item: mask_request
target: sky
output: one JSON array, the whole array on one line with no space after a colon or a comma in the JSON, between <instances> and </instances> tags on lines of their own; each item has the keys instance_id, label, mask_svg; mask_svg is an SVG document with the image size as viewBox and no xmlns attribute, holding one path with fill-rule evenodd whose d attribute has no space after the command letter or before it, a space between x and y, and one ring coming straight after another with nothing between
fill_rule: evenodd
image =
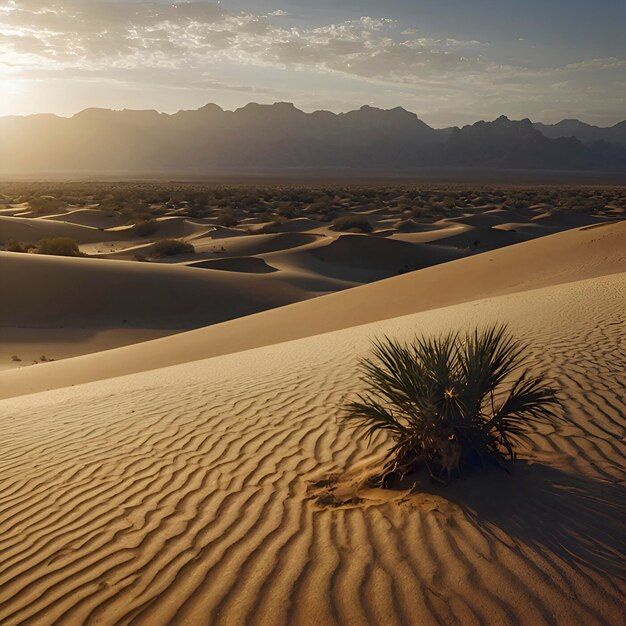
<instances>
[{"instance_id":1,"label":"sky","mask_svg":"<svg viewBox=\"0 0 626 626\"><path fill-rule=\"evenodd\" d=\"M436 128L505 116L549 123L573 117L604 127L626 119L626 1L618 0L233 0L187 2L131 0L0 0L0 115L51 113L68 116L88 107L154 109L170 113L213 102L230 111L252 101L262 103L289 101L305 111L328 109L336 112L351 110L366 104L383 108L405 107Z\"/></svg>"}]
</instances>

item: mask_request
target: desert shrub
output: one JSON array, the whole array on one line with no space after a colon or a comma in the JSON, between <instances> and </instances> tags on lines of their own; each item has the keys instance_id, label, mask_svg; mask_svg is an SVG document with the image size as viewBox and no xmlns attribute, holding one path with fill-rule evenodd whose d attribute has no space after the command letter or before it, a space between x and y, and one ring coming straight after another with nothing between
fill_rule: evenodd
<instances>
[{"instance_id":1,"label":"desert shrub","mask_svg":"<svg viewBox=\"0 0 626 626\"><path fill-rule=\"evenodd\" d=\"M80 250L75 240L69 237L55 237L57 238L43 239L39 240L37 244L37 252L40 254L63 256L80 256Z\"/></svg>"},{"instance_id":2,"label":"desert shrub","mask_svg":"<svg viewBox=\"0 0 626 626\"><path fill-rule=\"evenodd\" d=\"M432 212L428 207L420 206L416 206L412 208L411 214L415 217L419 218L422 217L426 217L430 216Z\"/></svg>"},{"instance_id":3,"label":"desert shrub","mask_svg":"<svg viewBox=\"0 0 626 626\"><path fill-rule=\"evenodd\" d=\"M236 218L232 209L224 209L219 211L216 218L217 223L223 226L228 227L236 226L238 222Z\"/></svg>"},{"instance_id":4,"label":"desert shrub","mask_svg":"<svg viewBox=\"0 0 626 626\"><path fill-rule=\"evenodd\" d=\"M152 234L157 231L158 227L158 222L154 219L149 219L145 220L141 220L134 224L130 230L132 234L137 236L142 237Z\"/></svg>"},{"instance_id":5,"label":"desert shrub","mask_svg":"<svg viewBox=\"0 0 626 626\"><path fill-rule=\"evenodd\" d=\"M160 258L182 254L190 254L195 252L194 246L187 242L176 239L164 239L155 243L152 247L150 253L152 257Z\"/></svg>"},{"instance_id":6,"label":"desert shrub","mask_svg":"<svg viewBox=\"0 0 626 626\"><path fill-rule=\"evenodd\" d=\"M527 428L537 422L553 422L557 417L558 401L555 390L540 376L533 376L525 366L527 346L513 338L505 326L493 326L485 330L461 333L449 333L441 337L417 338L411 343L405 344L388 338L374 343L373 356L361 360L360 367L367 390L346 406L345 417L363 426L370 437L378 431L389 432L393 442L385 458L384 470L380 478L382 485L390 474L404 476L424 464L436 479L448 478L470 466L483 465L489 458L499 462L515 460L514 446L525 439Z\"/></svg>"},{"instance_id":7,"label":"desert shrub","mask_svg":"<svg viewBox=\"0 0 626 626\"><path fill-rule=\"evenodd\" d=\"M206 206L197 204L189 207L188 214L191 217L198 218L202 218L206 216L210 209Z\"/></svg>"},{"instance_id":8,"label":"desert shrub","mask_svg":"<svg viewBox=\"0 0 626 626\"><path fill-rule=\"evenodd\" d=\"M371 223L364 217L352 215L346 215L334 219L332 223L333 229L341 231L346 231L357 230L364 233L370 233L373 229Z\"/></svg>"},{"instance_id":9,"label":"desert shrub","mask_svg":"<svg viewBox=\"0 0 626 626\"><path fill-rule=\"evenodd\" d=\"M276 208L276 212L278 216L286 218L292 218L296 216L296 210L293 204L289 202L280 202Z\"/></svg>"},{"instance_id":10,"label":"desert shrub","mask_svg":"<svg viewBox=\"0 0 626 626\"><path fill-rule=\"evenodd\" d=\"M7 243L6 250L12 252L27 253L36 248L34 244L25 243L14 240L11 240Z\"/></svg>"},{"instance_id":11,"label":"desert shrub","mask_svg":"<svg viewBox=\"0 0 626 626\"><path fill-rule=\"evenodd\" d=\"M524 198L513 196L508 196L505 200L505 204L513 208L518 209L522 209L528 207L531 203Z\"/></svg>"},{"instance_id":12,"label":"desert shrub","mask_svg":"<svg viewBox=\"0 0 626 626\"><path fill-rule=\"evenodd\" d=\"M29 207L39 215L52 214L66 207L65 203L51 196L42 196L29 199Z\"/></svg>"}]
</instances>

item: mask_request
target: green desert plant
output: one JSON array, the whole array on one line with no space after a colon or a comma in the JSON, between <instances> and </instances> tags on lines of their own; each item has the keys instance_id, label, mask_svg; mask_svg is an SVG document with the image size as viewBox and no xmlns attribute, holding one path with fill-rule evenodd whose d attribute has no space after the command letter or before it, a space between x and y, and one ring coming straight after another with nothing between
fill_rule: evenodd
<instances>
[{"instance_id":1,"label":"green desert plant","mask_svg":"<svg viewBox=\"0 0 626 626\"><path fill-rule=\"evenodd\" d=\"M216 222L222 226L229 227L236 226L238 222L232 209L230 208L224 208L218 212L216 218Z\"/></svg>"},{"instance_id":2,"label":"green desert plant","mask_svg":"<svg viewBox=\"0 0 626 626\"><path fill-rule=\"evenodd\" d=\"M157 258L160 258L182 254L193 254L195 250L193 245L184 241L176 239L162 239L154 244L151 248L150 252L150 256Z\"/></svg>"},{"instance_id":3,"label":"green desert plant","mask_svg":"<svg viewBox=\"0 0 626 626\"><path fill-rule=\"evenodd\" d=\"M158 222L154 219L145 219L137 222L132 226L130 230L132 234L138 236L143 237L155 233L158 229Z\"/></svg>"},{"instance_id":4,"label":"green desert plant","mask_svg":"<svg viewBox=\"0 0 626 626\"><path fill-rule=\"evenodd\" d=\"M384 484L389 475L405 476L424 464L434 478L446 479L466 468L484 464L490 458L500 463L515 460L515 445L525 440L528 427L537 422L552 422L558 418L559 401L555 389L540 376L532 375L526 365L527 345L515 339L503 324L484 329L461 334L455 331L435 338L416 338L412 343L402 343L386 337L374 343L372 356L361 359L360 366L366 390L346 406L344 417L364 427L370 437L379 431L389 432L393 442L386 456L380 480Z\"/></svg>"},{"instance_id":5,"label":"green desert plant","mask_svg":"<svg viewBox=\"0 0 626 626\"><path fill-rule=\"evenodd\" d=\"M37 247L33 244L22 243L15 240L10 240L6 247L6 251L13 252L27 253L33 250Z\"/></svg>"},{"instance_id":6,"label":"green desert plant","mask_svg":"<svg viewBox=\"0 0 626 626\"><path fill-rule=\"evenodd\" d=\"M80 256L80 251L78 245L75 240L69 237L54 237L56 238L44 239L39 240L37 244L37 252L41 254L63 256Z\"/></svg>"}]
</instances>

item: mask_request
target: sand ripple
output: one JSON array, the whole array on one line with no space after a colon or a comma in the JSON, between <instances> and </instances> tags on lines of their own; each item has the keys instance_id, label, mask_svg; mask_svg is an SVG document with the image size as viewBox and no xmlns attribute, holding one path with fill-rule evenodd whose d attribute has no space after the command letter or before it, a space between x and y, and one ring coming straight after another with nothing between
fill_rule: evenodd
<instances>
[{"instance_id":1,"label":"sand ripple","mask_svg":"<svg viewBox=\"0 0 626 626\"><path fill-rule=\"evenodd\" d=\"M620 558L620 516L624 519L624 342L622 313L626 283L622 274L422 313L274 346L67 389L2 401L0 408L0 624L402 624L481 623L568 624L623 623L624 571ZM441 488L427 486L418 494L335 507L320 507L311 496L311 483L378 460L386 444L381 437L372 445L336 421L342 398L355 387L355 355L367 349L369 338L384 332L404 337L421 328L433 331L478 320L508 319L517 333L533 341L532 364L555 378L563 390L568 420L556 428L537 431L513 476L491 472Z\"/></svg>"}]
</instances>

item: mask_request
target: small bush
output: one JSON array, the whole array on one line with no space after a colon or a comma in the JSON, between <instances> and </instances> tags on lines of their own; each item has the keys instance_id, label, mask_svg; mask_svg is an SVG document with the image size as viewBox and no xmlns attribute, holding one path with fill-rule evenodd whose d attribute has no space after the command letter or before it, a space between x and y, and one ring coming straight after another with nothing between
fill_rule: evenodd
<instances>
[{"instance_id":1,"label":"small bush","mask_svg":"<svg viewBox=\"0 0 626 626\"><path fill-rule=\"evenodd\" d=\"M421 218L426 217L430 215L430 211L427 207L421 206L415 206L411 209L411 213L412 217L417 218Z\"/></svg>"},{"instance_id":2,"label":"small bush","mask_svg":"<svg viewBox=\"0 0 626 626\"><path fill-rule=\"evenodd\" d=\"M158 222L154 219L149 219L147 220L141 220L134 224L130 230L132 234L137 236L142 237L155 233L158 229Z\"/></svg>"},{"instance_id":3,"label":"small bush","mask_svg":"<svg viewBox=\"0 0 626 626\"><path fill-rule=\"evenodd\" d=\"M296 209L291 203L287 202L282 202L277 205L276 212L278 216L286 218L291 218L296 217Z\"/></svg>"},{"instance_id":4,"label":"small bush","mask_svg":"<svg viewBox=\"0 0 626 626\"><path fill-rule=\"evenodd\" d=\"M55 238L38 240L37 251L40 254L63 256L80 256L80 250L75 240L68 237L57 237Z\"/></svg>"},{"instance_id":5,"label":"small bush","mask_svg":"<svg viewBox=\"0 0 626 626\"><path fill-rule=\"evenodd\" d=\"M173 256L183 254L190 254L195 252L194 246L187 242L176 239L163 239L154 244L151 249L151 256L157 258Z\"/></svg>"},{"instance_id":6,"label":"small bush","mask_svg":"<svg viewBox=\"0 0 626 626\"><path fill-rule=\"evenodd\" d=\"M481 332L477 330L465 334L453 333L434 338L420 338L407 345L387 338L374 344L373 356L362 360L360 366L367 389L358 399L347 404L345 417L365 427L369 437L379 431L389 432L393 442L385 458L384 470L380 480L383 485L390 474L405 476L424 464L434 478L450 480L451 475L471 466L482 465L490 458L499 461L515 461L514 445L525 438L527 428L537 422L553 422L557 417L558 401L555 390L539 376L532 376L524 365L527 346L514 339L504 326L494 326ZM507 382L517 368L524 368L514 380Z\"/></svg>"},{"instance_id":7,"label":"small bush","mask_svg":"<svg viewBox=\"0 0 626 626\"><path fill-rule=\"evenodd\" d=\"M238 222L236 218L232 209L222 209L218 214L216 218L217 223L225 227L231 227L237 225Z\"/></svg>"},{"instance_id":8,"label":"small bush","mask_svg":"<svg viewBox=\"0 0 626 626\"><path fill-rule=\"evenodd\" d=\"M332 223L333 229L341 231L351 231L356 230L365 233L369 233L373 230L372 226L368 220L360 216L349 215L335 218Z\"/></svg>"},{"instance_id":9,"label":"small bush","mask_svg":"<svg viewBox=\"0 0 626 626\"><path fill-rule=\"evenodd\" d=\"M63 202L51 196L42 196L29 199L29 207L39 215L43 215L55 213L65 208L66 204Z\"/></svg>"},{"instance_id":10,"label":"small bush","mask_svg":"<svg viewBox=\"0 0 626 626\"><path fill-rule=\"evenodd\" d=\"M19 242L14 240L10 240L7 245L7 251L12 252L27 253L36 248L35 244L27 244Z\"/></svg>"},{"instance_id":11,"label":"small bush","mask_svg":"<svg viewBox=\"0 0 626 626\"><path fill-rule=\"evenodd\" d=\"M269 222L274 220L278 217L271 213L267 212L261 212L256 215L256 216L260 222Z\"/></svg>"}]
</instances>

